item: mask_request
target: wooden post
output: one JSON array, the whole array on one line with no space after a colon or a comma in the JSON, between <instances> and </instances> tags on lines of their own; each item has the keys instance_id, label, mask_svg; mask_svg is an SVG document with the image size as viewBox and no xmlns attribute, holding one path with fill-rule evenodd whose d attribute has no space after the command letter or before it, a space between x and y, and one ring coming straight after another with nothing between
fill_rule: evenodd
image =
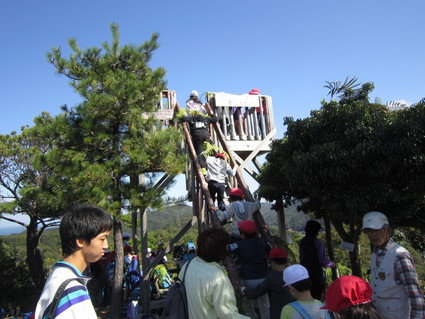
<instances>
[{"instance_id":1,"label":"wooden post","mask_svg":"<svg viewBox=\"0 0 425 319\"><path fill-rule=\"evenodd\" d=\"M281 197L280 199L276 200L277 212L278 221L279 235L283 240L286 244L288 244L285 219L283 201Z\"/></svg>"},{"instance_id":2,"label":"wooden post","mask_svg":"<svg viewBox=\"0 0 425 319\"><path fill-rule=\"evenodd\" d=\"M142 272L144 277L141 284L142 308L143 314L146 316L150 316L151 312L150 305L150 301L151 297L149 275L146 278L146 274L150 274L148 272L150 261L147 256L148 241L147 224L147 214L145 209L140 209L140 215L141 227L140 225L141 232L142 254Z\"/></svg>"}]
</instances>

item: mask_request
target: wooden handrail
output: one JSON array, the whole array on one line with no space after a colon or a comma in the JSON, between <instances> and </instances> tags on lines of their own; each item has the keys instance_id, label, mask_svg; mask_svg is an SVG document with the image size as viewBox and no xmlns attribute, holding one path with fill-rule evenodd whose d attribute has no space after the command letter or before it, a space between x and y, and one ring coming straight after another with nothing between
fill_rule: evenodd
<instances>
[{"instance_id":1,"label":"wooden handrail","mask_svg":"<svg viewBox=\"0 0 425 319\"><path fill-rule=\"evenodd\" d=\"M189 153L191 158L194 165L194 170L196 174L197 180L200 183L202 192L203 192L205 200L207 204L207 208L214 228L222 228L221 224L215 212L216 208L214 205L212 198L208 189L208 185L203 174L202 173L202 169L199 163L198 157L195 151L189 130L186 123L182 123L189 149ZM223 262L227 269L228 275L229 273L229 278L234 288L240 290L241 286L241 281L233 259L227 255Z\"/></svg>"}]
</instances>

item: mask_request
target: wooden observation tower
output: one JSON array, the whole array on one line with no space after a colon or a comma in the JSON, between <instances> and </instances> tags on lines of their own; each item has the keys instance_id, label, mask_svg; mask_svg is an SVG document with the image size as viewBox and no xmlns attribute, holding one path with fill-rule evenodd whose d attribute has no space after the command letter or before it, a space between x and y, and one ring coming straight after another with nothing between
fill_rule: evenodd
<instances>
[{"instance_id":1,"label":"wooden observation tower","mask_svg":"<svg viewBox=\"0 0 425 319\"><path fill-rule=\"evenodd\" d=\"M264 95L232 94L220 92L207 92L207 101L204 105L209 115L215 114L220 120L210 126L211 138L216 146L224 150L229 156L231 166L239 165L236 174L228 180L228 188L239 187L244 191L245 199L252 202L254 199L243 177L243 170L255 179L261 168L258 157L270 151L270 144L275 139L276 131L273 114L272 97ZM147 281L152 270L166 254L173 250L174 246L185 233L197 222L199 232L208 228L222 228L214 210L214 205L208 189L208 185L202 172L199 160L194 149L190 133L186 123L182 123L186 139L182 144L182 151L187 152L190 159L187 164L186 171L186 185L193 208L193 217L156 258L152 263L143 258L143 282ZM160 99L155 118L162 121L165 127L169 125L178 125L173 121L179 108L175 91L165 90L160 93ZM240 280L234 265L233 259L229 256L224 262L228 271L229 277L236 290L240 289ZM264 226L264 219L258 210L253 216L262 237L266 238L271 242L270 234ZM142 247L147 247L147 233L146 214L141 220ZM176 177L164 175L157 183L158 187L165 188ZM159 306L151 305L151 301L143 298L143 312L149 314L151 307L155 308ZM143 297L149 295L148 286L143 285ZM252 169L251 163L255 166L256 170ZM141 254L146 255L145 250Z\"/></svg>"}]
</instances>

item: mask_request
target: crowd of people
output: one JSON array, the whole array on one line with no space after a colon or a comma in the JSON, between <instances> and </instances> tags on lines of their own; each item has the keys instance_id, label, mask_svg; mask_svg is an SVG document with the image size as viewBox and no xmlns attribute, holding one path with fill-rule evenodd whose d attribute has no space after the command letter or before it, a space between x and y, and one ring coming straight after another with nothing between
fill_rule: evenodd
<instances>
[{"instance_id":1,"label":"crowd of people","mask_svg":"<svg viewBox=\"0 0 425 319\"><path fill-rule=\"evenodd\" d=\"M313 258L317 258L317 264L321 267L335 267L335 262L324 259L322 243L316 240L318 225L313 221L306 223L306 235L313 244L308 250L300 243L300 257L307 252L311 258L299 258L306 264L291 264L285 249L276 246L257 236L257 226L249 217L235 223L240 236L233 242L229 233L222 229L209 229L199 233L196 244L189 242L186 247L191 263L184 263L181 272L186 272L186 278L189 318L267 318L296 319L300 318L385 319L401 318L420 319L425 318L424 298L411 254L391 238L392 232L388 219L384 214L374 211L364 215L362 229L369 239L373 248L370 266L370 283L357 276L345 275L332 282L326 290L320 285L314 287L314 281L321 283L321 279L311 267ZM64 259L56 263L46 283L36 308L34 318L45 318L51 311L54 318L97 318L87 286L88 278L85 274L86 269L103 257L108 247L108 237L112 224L111 216L99 208L91 206L79 206L66 213L60 223L60 234ZM222 262L228 253L235 256L242 280L242 299L240 303Z\"/></svg>"},{"instance_id":2,"label":"crowd of people","mask_svg":"<svg viewBox=\"0 0 425 319\"><path fill-rule=\"evenodd\" d=\"M373 250L371 260L371 283L357 276L345 275L332 282L327 289L323 279L317 272L317 268L335 267L335 262L326 259L323 243L316 237L321 226L317 221L309 221L306 225L306 235L300 242L299 249L301 264L290 264L286 250L280 247L272 248L270 243L256 236L257 230L255 223L250 219L241 220L236 223L240 236L236 241L231 243L230 236L222 234L227 240L214 239L214 245L211 244L212 236L218 230L209 230L199 235L198 246L209 252L208 247L218 253L213 260L198 254L198 262L206 262L210 268L220 269L219 256L224 257L226 252L234 254L240 267L243 298L241 307L237 309L234 290L230 289L227 277L222 278L222 272L216 273L211 271L208 278L203 278L201 270L190 265L186 275L194 280L188 288L189 318L240 318L321 319L328 318L351 319L388 319L397 318L424 319L425 315L424 295L420 285L411 254L391 238L391 230L387 217L379 212L368 212L363 219L362 231L369 237ZM217 283L223 289L224 295L217 296ZM255 299L258 311L252 306ZM268 261L272 272L268 272Z\"/></svg>"},{"instance_id":3,"label":"crowd of people","mask_svg":"<svg viewBox=\"0 0 425 319\"><path fill-rule=\"evenodd\" d=\"M365 315L361 317L360 313L370 313L371 318L425 318L423 294L418 279L412 257L409 252L391 239L391 228L385 215L379 212L370 212L364 216L362 231L369 237L373 249L370 268L372 291L367 306L356 305L356 316L349 316L345 310L331 311L335 317L342 318L369 318ZM218 202L217 216L220 222L232 221L228 250L234 254L240 264L242 282L246 293L243 299L244 313L255 319L257 315L253 309L253 303L247 297L255 298L262 318L269 318L264 309L271 309L267 294L258 295L259 289L264 289L268 266L266 257L271 252L261 245L254 224L249 223L253 218L253 213L260 208L260 203L243 201L243 191L238 188L231 189L229 193L229 206L224 205L224 179L235 171L225 162L226 158L223 153L217 153L212 157L207 159L207 179L210 191L213 195L213 200ZM325 244L316 237L322 227L319 222L312 220L306 223L304 238L299 243L300 264L287 267L283 275L285 281L285 272L290 284L286 283L287 290L295 301L282 308L281 314L273 307L273 318L324 318L328 313L320 302L325 296L332 295L326 288L326 281L323 270L327 267L336 267L335 262L326 258ZM234 108L233 113L236 129L242 127L239 122L241 118L240 109ZM357 277L348 277L334 283L334 285L351 280L357 284ZM191 95L186 108L191 109L194 101L201 102ZM249 92L250 95L260 95L259 90L254 89ZM199 144L195 149L198 155L202 152ZM266 111L260 107L256 109L257 114ZM195 142L197 131L191 130ZM201 103L195 110L201 114Z\"/></svg>"}]
</instances>

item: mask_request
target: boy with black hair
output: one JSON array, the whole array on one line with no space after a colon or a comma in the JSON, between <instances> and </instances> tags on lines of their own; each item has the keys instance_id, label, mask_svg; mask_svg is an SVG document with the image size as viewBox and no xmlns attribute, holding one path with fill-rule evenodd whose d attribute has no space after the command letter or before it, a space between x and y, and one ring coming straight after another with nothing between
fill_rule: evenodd
<instances>
[{"instance_id":1,"label":"boy with black hair","mask_svg":"<svg viewBox=\"0 0 425 319\"><path fill-rule=\"evenodd\" d=\"M310 290L311 286L311 282L308 271L304 266L297 264L287 267L283 272L283 279L288 290L291 295L296 301L288 304L283 307L280 319L302 319L306 318L317 319L322 319L329 318L329 313L321 308L324 305L319 301L314 299L311 294Z\"/></svg>"},{"instance_id":2,"label":"boy with black hair","mask_svg":"<svg viewBox=\"0 0 425 319\"><path fill-rule=\"evenodd\" d=\"M257 227L253 220L242 220L237 223L241 236L241 241L229 244L229 251L237 255L241 266L241 273L242 285L247 288L252 288L257 286L263 282L268 273L268 268L267 257L272 247L264 238L257 237ZM260 313L262 319L266 319L270 318L270 306L268 294L263 294L256 298ZM254 300L244 295L243 302L244 313L252 318L257 318L254 307Z\"/></svg>"},{"instance_id":3,"label":"boy with black hair","mask_svg":"<svg viewBox=\"0 0 425 319\"><path fill-rule=\"evenodd\" d=\"M262 283L255 287L249 288L243 288L243 293L253 298L257 298L262 295L267 293L270 301L270 319L279 319L283 306L295 300L293 299L284 285L283 276L283 270L290 265L286 250L280 247L271 248L270 254L269 252L270 263L272 271L270 272Z\"/></svg>"},{"instance_id":4,"label":"boy with black hair","mask_svg":"<svg viewBox=\"0 0 425 319\"><path fill-rule=\"evenodd\" d=\"M53 268L52 272L47 280L36 307L35 318L40 319L46 318L52 306L52 302L59 287L68 279L76 279L69 282L60 296L60 300L52 318L98 319L86 286L89 278L83 275L87 267L101 258L108 247L108 242L107 238L112 227L112 220L111 216L101 209L93 206L86 205L76 207L64 214L60 224L60 235L64 259L56 263Z\"/></svg>"}]
</instances>

